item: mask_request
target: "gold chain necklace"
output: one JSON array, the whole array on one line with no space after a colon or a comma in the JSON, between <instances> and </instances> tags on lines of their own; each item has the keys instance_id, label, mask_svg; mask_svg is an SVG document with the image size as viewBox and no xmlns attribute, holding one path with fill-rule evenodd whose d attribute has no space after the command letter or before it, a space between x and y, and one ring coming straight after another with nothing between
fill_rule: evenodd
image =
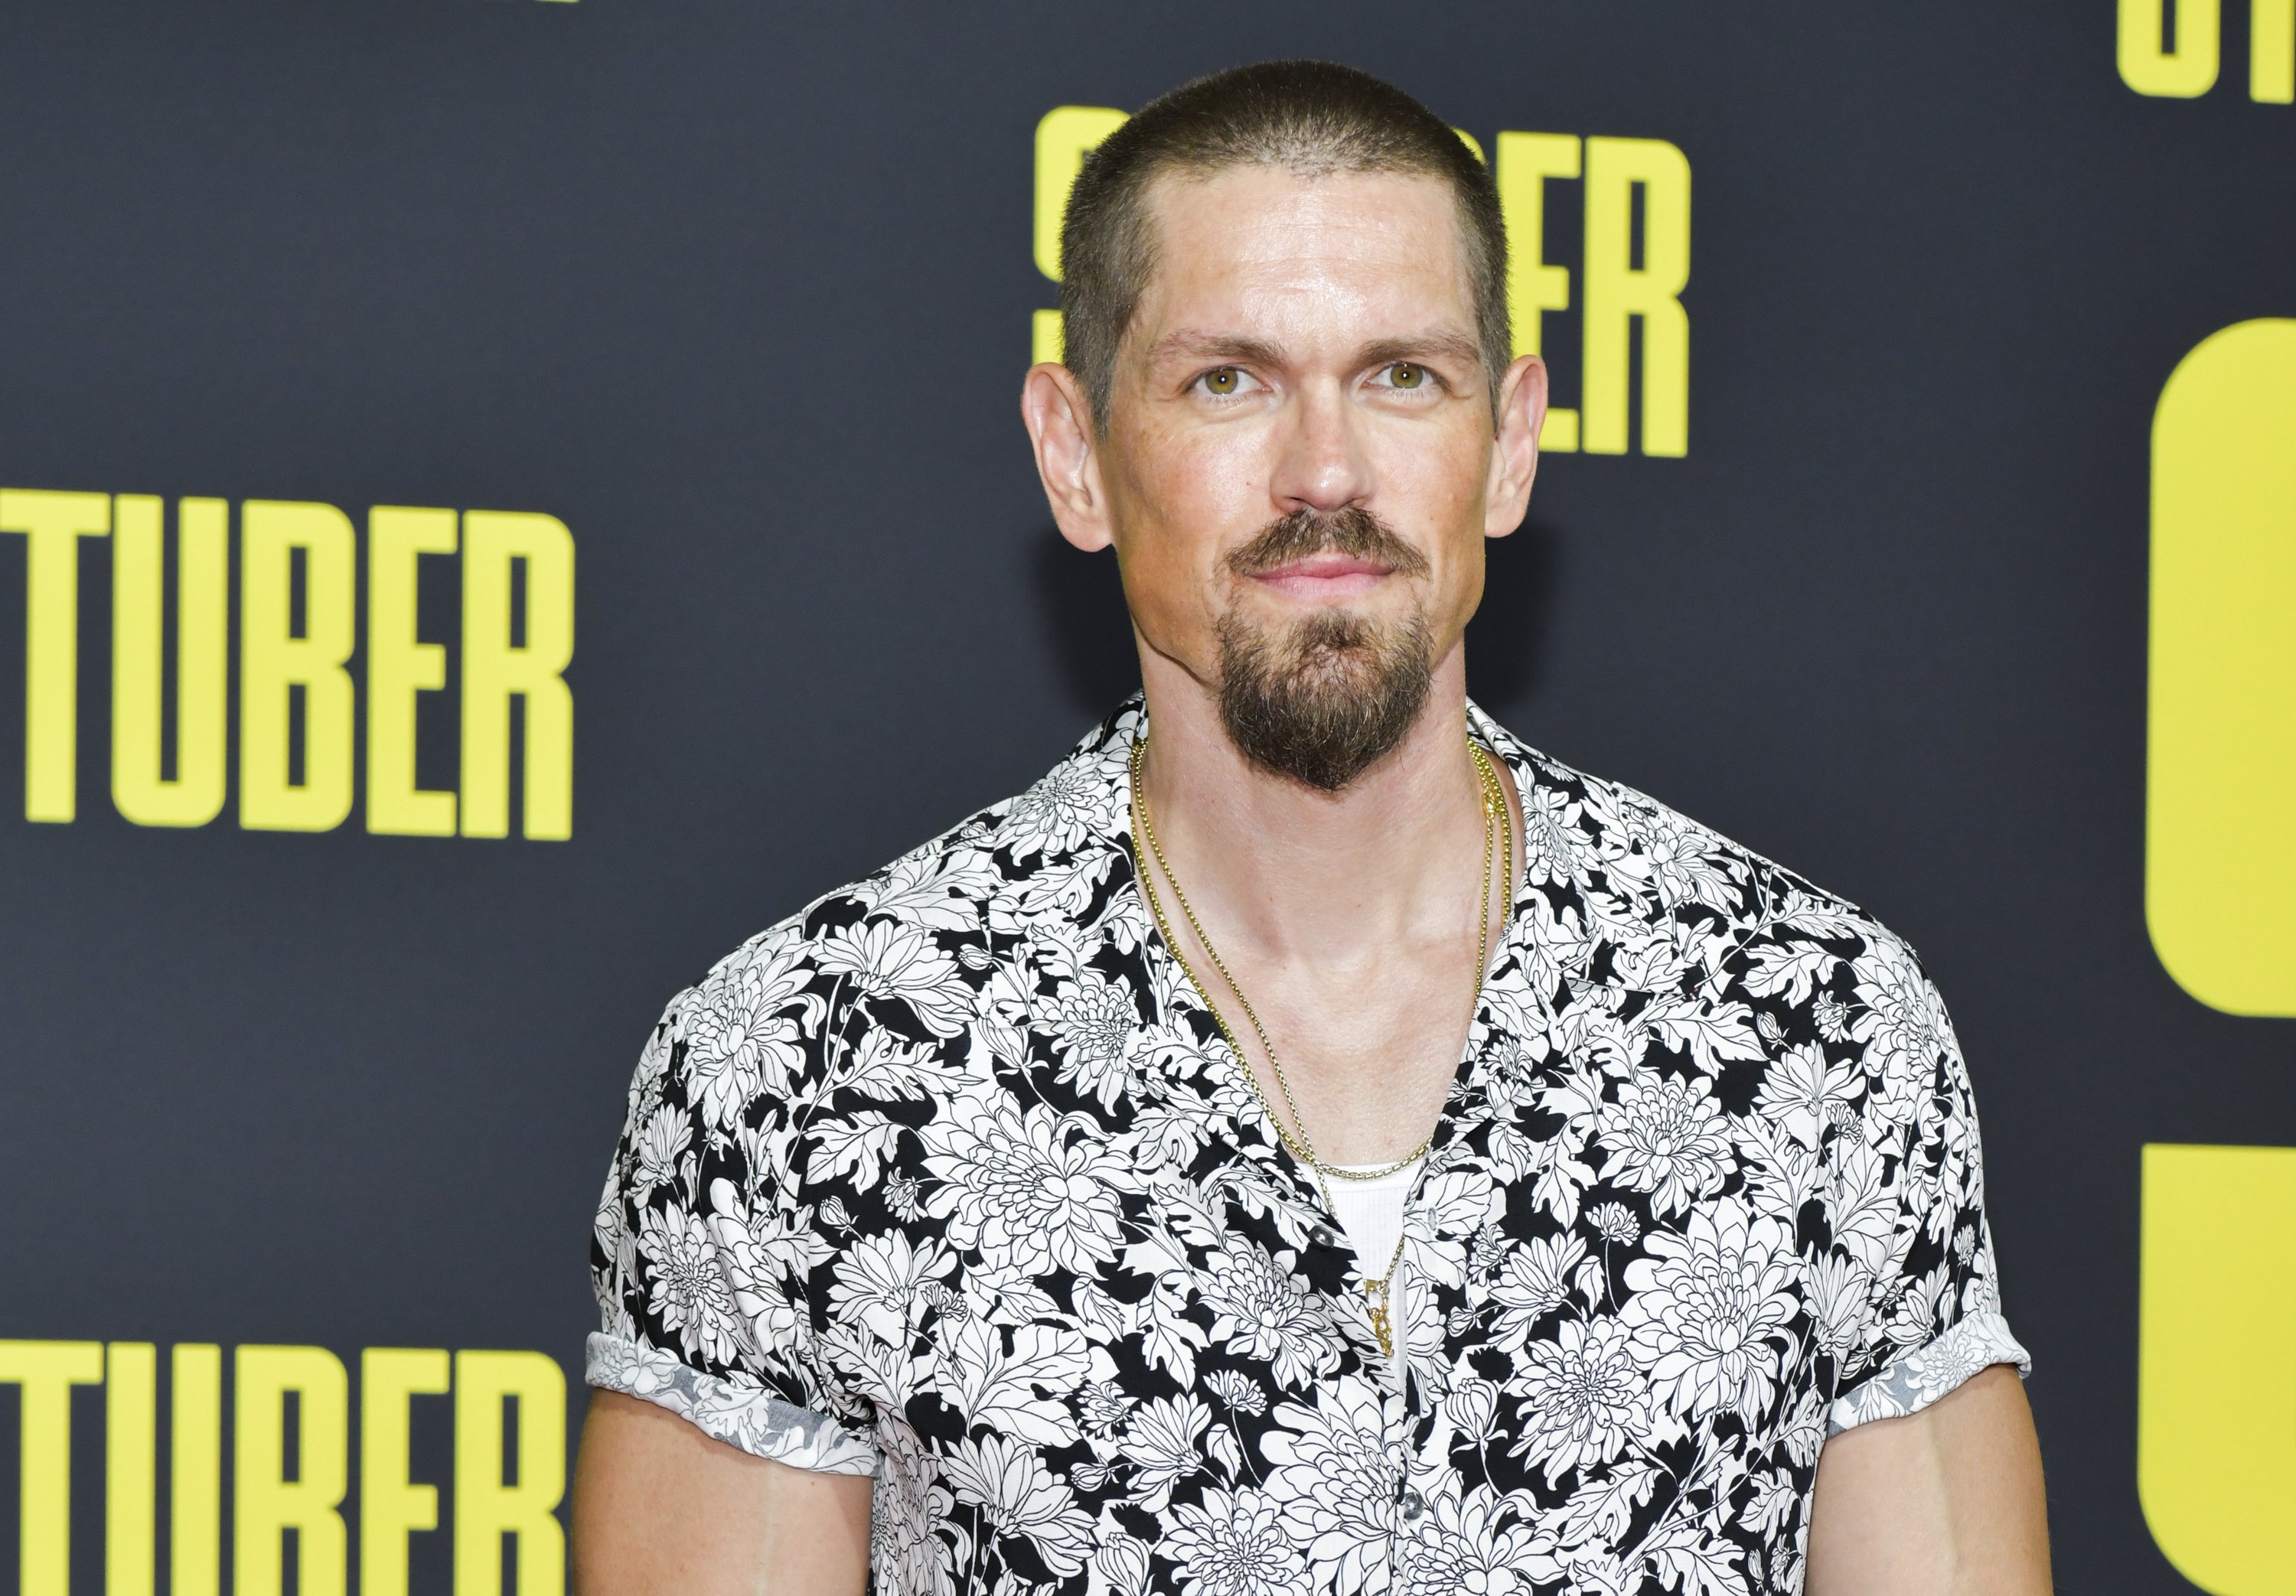
<instances>
[{"instance_id":1,"label":"gold chain necklace","mask_svg":"<svg viewBox=\"0 0 2296 1596\"><path fill-rule=\"evenodd\" d=\"M1432 1134L1415 1150L1395 1162L1372 1170L1351 1170L1324 1162L1315 1151L1288 1078L1261 1021L1204 929L1160 847L1141 774L1146 743L1145 735L1135 741L1130 756L1131 792L1136 824L1196 937L1246 1015L1270 1064L1292 1125L1289 1127L1268 1100L1233 1028L1188 961L1166 918L1151 874L1143 869L1138 877L1158 929L1185 973L1201 994L1216 1024L1242 1067L1245 1079L1283 1144L1310 1167L1328 1209L1334 1207L1325 1176L1365 1183L1398 1174L1428 1154ZM1485 831L1472 1015L1479 1003L1488 966L1488 939L1495 855L1505 861L1511 893L1513 855L1511 815L1504 788L1489 757L1471 734L1467 741L1483 793ZM1401 1234L1382 1275L1365 1281L1368 1314L1383 1355L1393 1357L1390 1291L1404 1244Z\"/></svg>"}]
</instances>

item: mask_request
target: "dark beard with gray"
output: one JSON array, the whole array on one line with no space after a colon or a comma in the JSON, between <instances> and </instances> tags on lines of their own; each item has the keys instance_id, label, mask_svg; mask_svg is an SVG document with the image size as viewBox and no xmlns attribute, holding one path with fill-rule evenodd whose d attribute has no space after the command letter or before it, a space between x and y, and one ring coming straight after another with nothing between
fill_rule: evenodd
<instances>
[{"instance_id":1,"label":"dark beard with gray","mask_svg":"<svg viewBox=\"0 0 2296 1596\"><path fill-rule=\"evenodd\" d=\"M1221 671L1218 708L1233 744L1255 765L1321 791L1340 792L1397 747L1424 708L1431 676L1431 639L1423 614L1398 623L1377 623L1339 610L1321 612L1281 630L1246 621L1232 609L1218 624ZM1230 570L1246 577L1327 551L1379 561L1401 577L1424 574L1428 561L1365 510L1352 506L1334 512L1295 512L1275 523L1228 559Z\"/></svg>"}]
</instances>

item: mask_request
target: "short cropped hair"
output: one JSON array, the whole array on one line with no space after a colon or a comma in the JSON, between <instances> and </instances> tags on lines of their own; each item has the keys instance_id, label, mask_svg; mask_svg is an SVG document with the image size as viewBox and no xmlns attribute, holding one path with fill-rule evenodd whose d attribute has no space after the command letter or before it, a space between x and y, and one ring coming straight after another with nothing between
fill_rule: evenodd
<instances>
[{"instance_id":1,"label":"short cropped hair","mask_svg":"<svg viewBox=\"0 0 2296 1596\"><path fill-rule=\"evenodd\" d=\"M1427 175L1448 183L1457 205L1471 299L1496 420L1498 382L1513 356L1506 292L1506 241L1497 191L1490 172L1453 129L1411 95L1359 70L1317 61L1282 60L1234 68L1193 80L1152 101L1086 156L1064 210L1061 249L1065 361L1086 390L1096 431L1107 429L1117 354L1154 268L1155 239L1145 196L1154 179L1169 171L1203 177L1243 166L1275 167L1308 178L1350 172Z\"/></svg>"}]
</instances>

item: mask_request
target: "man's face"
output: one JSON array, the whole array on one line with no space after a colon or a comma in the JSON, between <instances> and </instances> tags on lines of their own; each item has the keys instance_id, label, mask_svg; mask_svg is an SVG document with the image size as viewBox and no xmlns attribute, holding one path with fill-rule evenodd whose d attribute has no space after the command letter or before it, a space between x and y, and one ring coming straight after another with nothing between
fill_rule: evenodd
<instances>
[{"instance_id":1,"label":"man's face","mask_svg":"<svg viewBox=\"0 0 2296 1596\"><path fill-rule=\"evenodd\" d=\"M1167 174L1150 192L1157 263L1119 356L1099 469L1131 614L1145 642L1218 694L1229 732L1249 757L1315 786L1336 790L1392 747L1416 717L1431 674L1451 659L1482 591L1484 538L1513 529L1523 504L1496 464L1489 378L1481 365L1456 204L1446 184L1430 176L1357 174L1303 178L1275 168L1237 168L1204 179Z\"/></svg>"}]
</instances>

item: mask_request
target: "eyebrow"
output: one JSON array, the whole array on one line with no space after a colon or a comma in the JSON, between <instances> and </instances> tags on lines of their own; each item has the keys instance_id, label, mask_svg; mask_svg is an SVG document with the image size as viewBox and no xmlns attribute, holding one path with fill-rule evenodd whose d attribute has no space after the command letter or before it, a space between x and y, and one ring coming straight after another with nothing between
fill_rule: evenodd
<instances>
[{"instance_id":1,"label":"eyebrow","mask_svg":"<svg viewBox=\"0 0 2296 1596\"><path fill-rule=\"evenodd\" d=\"M1481 364L1482 353L1478 341L1455 331L1432 331L1408 338L1376 340L1365 346L1357 359L1360 366L1383 365L1398 361L1411 361L1431 356L1446 356L1476 367Z\"/></svg>"},{"instance_id":2,"label":"eyebrow","mask_svg":"<svg viewBox=\"0 0 2296 1596\"><path fill-rule=\"evenodd\" d=\"M1178 356L1272 366L1285 364L1285 357L1280 347L1267 341L1242 336L1210 334L1184 328L1160 338L1148 352L1151 364Z\"/></svg>"},{"instance_id":3,"label":"eyebrow","mask_svg":"<svg viewBox=\"0 0 2296 1596\"><path fill-rule=\"evenodd\" d=\"M1278 367L1288 363L1283 348L1274 343L1245 336L1216 334L1185 329L1161 336L1147 352L1151 365L1175 356ZM1446 356L1471 365L1480 365L1482 353L1479 342L1463 334L1448 331L1433 331L1411 336L1374 340L1359 350L1355 364L1360 367L1383 365L1391 362Z\"/></svg>"}]
</instances>

